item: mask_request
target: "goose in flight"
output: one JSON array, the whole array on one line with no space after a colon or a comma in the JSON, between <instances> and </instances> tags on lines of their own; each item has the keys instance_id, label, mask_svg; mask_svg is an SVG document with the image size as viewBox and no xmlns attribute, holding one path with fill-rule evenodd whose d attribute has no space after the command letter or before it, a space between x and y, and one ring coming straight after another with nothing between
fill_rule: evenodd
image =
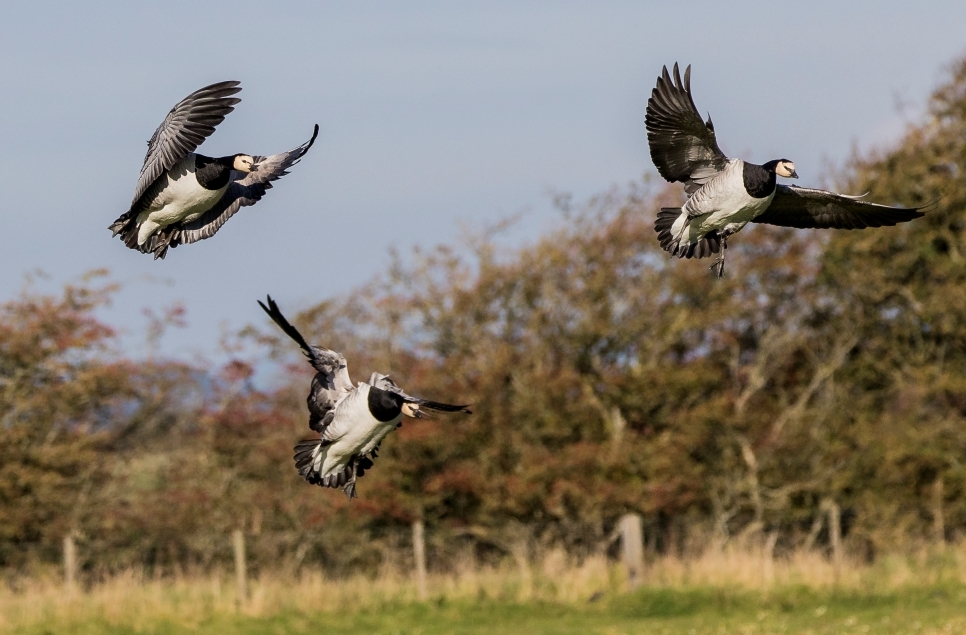
<instances>
[{"instance_id":1,"label":"goose in flight","mask_svg":"<svg viewBox=\"0 0 966 635\"><path fill-rule=\"evenodd\" d=\"M862 229L869 227L891 226L923 216L922 208L893 207L866 202L854 197L823 190L777 184L776 177L798 178L794 163L787 159L777 159L758 165L725 156L718 146L711 118L704 122L693 101L690 85L690 65L685 69L683 82L676 62L671 76L665 66L648 101L645 120L651 157L660 175L669 182L683 182L688 199L681 208L662 208L654 225L662 248L678 258L702 258L719 254L712 268L720 279L724 274L724 257L728 238L751 222L798 228Z\"/></svg>"},{"instance_id":2,"label":"goose in flight","mask_svg":"<svg viewBox=\"0 0 966 635\"><path fill-rule=\"evenodd\" d=\"M272 186L271 182L283 176L311 147L320 131L317 124L310 140L290 151L268 156L237 154L214 158L194 153L195 149L208 137L241 100L234 95L242 89L237 81L226 81L207 86L194 92L175 105L148 142L148 148L130 209L109 226L114 236L119 235L127 247L164 259L168 249L202 240L213 236L231 216L244 206L254 205Z\"/></svg>"},{"instance_id":3,"label":"goose in flight","mask_svg":"<svg viewBox=\"0 0 966 635\"><path fill-rule=\"evenodd\" d=\"M272 298L267 296L267 305L259 301L261 307L282 330L298 344L316 372L307 400L310 429L319 433L320 437L301 441L295 447L295 463L299 474L311 484L332 488L341 487L349 499L356 496L356 480L371 468L381 442L388 433L401 425L402 416L421 418L426 416L425 411L470 413L469 405L455 405L417 398L406 393L388 376L373 372L367 382L352 386L344 356L329 349L309 345L297 329L287 321Z\"/></svg>"}]
</instances>

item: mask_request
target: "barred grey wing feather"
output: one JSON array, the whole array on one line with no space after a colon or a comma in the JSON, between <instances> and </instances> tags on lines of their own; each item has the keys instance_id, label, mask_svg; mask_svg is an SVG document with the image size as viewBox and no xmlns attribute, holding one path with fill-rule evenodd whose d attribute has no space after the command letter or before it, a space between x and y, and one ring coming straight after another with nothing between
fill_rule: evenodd
<instances>
[{"instance_id":1,"label":"barred grey wing feather","mask_svg":"<svg viewBox=\"0 0 966 635\"><path fill-rule=\"evenodd\" d=\"M714 211L720 203L722 194L727 192L729 179L734 178L734 172L738 167L739 162L735 162L735 165L730 166L726 165L704 183L704 186L690 196L683 208L689 219L701 216Z\"/></svg>"},{"instance_id":2,"label":"barred grey wing feather","mask_svg":"<svg viewBox=\"0 0 966 635\"><path fill-rule=\"evenodd\" d=\"M209 210L195 220L176 229L172 229L170 247L176 247L182 244L189 244L209 238L215 234L241 207L251 206L260 200L270 185L258 182L247 184L243 173L232 171L232 180L222 198Z\"/></svg>"},{"instance_id":3,"label":"barred grey wing feather","mask_svg":"<svg viewBox=\"0 0 966 635\"><path fill-rule=\"evenodd\" d=\"M372 386L385 390L399 394L403 393L391 377L377 372L373 372L366 383Z\"/></svg>"},{"instance_id":4,"label":"barred grey wing feather","mask_svg":"<svg viewBox=\"0 0 966 635\"><path fill-rule=\"evenodd\" d=\"M698 165L691 173L688 180L685 184L685 192L690 195L694 193L704 185L708 183L725 169L727 162L723 165Z\"/></svg>"},{"instance_id":5,"label":"barred grey wing feather","mask_svg":"<svg viewBox=\"0 0 966 635\"><path fill-rule=\"evenodd\" d=\"M705 182L722 170L727 162L727 158L718 146L711 118L703 121L694 103L690 86L690 66L686 67L683 82L676 62L671 77L665 65L648 102L645 119L651 158L662 177L671 182L683 182L688 193L695 191Z\"/></svg>"},{"instance_id":6,"label":"barred grey wing feather","mask_svg":"<svg viewBox=\"0 0 966 635\"><path fill-rule=\"evenodd\" d=\"M772 202L766 211L754 218L752 222L799 228L861 229L871 227L893 226L899 223L911 221L924 215L923 207L896 207L867 202L851 196L842 195L825 190L778 185Z\"/></svg>"},{"instance_id":7,"label":"barred grey wing feather","mask_svg":"<svg viewBox=\"0 0 966 635\"><path fill-rule=\"evenodd\" d=\"M352 387L347 368L347 363L343 355L334 351L320 347L309 345L302 335L285 317L271 296L266 296L267 304L257 301L261 307L277 325L285 333L299 345L310 364L317 372L313 378L309 394L306 401L310 412L309 427L317 432L324 433L334 419L336 407L342 398L351 391Z\"/></svg>"},{"instance_id":8,"label":"barred grey wing feather","mask_svg":"<svg viewBox=\"0 0 966 635\"><path fill-rule=\"evenodd\" d=\"M267 304L258 301L259 305L284 332L299 345L311 365L318 373L316 380L324 383L326 389L333 389L344 391L352 389L347 369L347 363L343 355L329 349L309 345L300 332L285 318L277 304L271 297L266 296Z\"/></svg>"},{"instance_id":9,"label":"barred grey wing feather","mask_svg":"<svg viewBox=\"0 0 966 635\"><path fill-rule=\"evenodd\" d=\"M240 81L226 81L209 85L192 93L175 105L151 137L132 202L133 207L156 179L199 146L215 129L241 100L231 96L241 91Z\"/></svg>"},{"instance_id":10,"label":"barred grey wing feather","mask_svg":"<svg viewBox=\"0 0 966 635\"><path fill-rule=\"evenodd\" d=\"M316 125L311 139L305 143L290 151L266 157L257 156L253 157L257 166L257 170L245 175L232 171L232 181L222 198L215 205L196 220L172 231L170 246L175 247L181 244L189 244L211 237L242 207L253 205L260 200L267 190L272 188L272 182L288 174L288 169L297 164L315 142L320 127Z\"/></svg>"},{"instance_id":11,"label":"barred grey wing feather","mask_svg":"<svg viewBox=\"0 0 966 635\"><path fill-rule=\"evenodd\" d=\"M344 359L340 354L341 368L337 367L334 372L318 372L313 379L310 391L306 401L310 413L309 428L324 434L335 419L337 407L348 394L354 389L348 385L348 376Z\"/></svg>"},{"instance_id":12,"label":"barred grey wing feather","mask_svg":"<svg viewBox=\"0 0 966 635\"><path fill-rule=\"evenodd\" d=\"M401 396L406 402L418 405L422 408L444 412L463 412L471 415L468 404L463 405L451 404L423 399L409 395L404 391L388 376L375 372L371 374L368 384Z\"/></svg>"},{"instance_id":13,"label":"barred grey wing feather","mask_svg":"<svg viewBox=\"0 0 966 635\"><path fill-rule=\"evenodd\" d=\"M312 430L323 434L332 422L334 418L337 401L333 399L326 393L317 393L313 390L307 401L310 412L309 426Z\"/></svg>"}]
</instances>

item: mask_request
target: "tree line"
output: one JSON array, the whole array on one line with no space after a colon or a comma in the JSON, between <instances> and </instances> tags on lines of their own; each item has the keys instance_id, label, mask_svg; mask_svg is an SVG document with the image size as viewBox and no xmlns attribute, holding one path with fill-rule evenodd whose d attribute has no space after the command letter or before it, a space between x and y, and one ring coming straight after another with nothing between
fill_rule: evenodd
<instances>
[{"instance_id":1,"label":"tree line","mask_svg":"<svg viewBox=\"0 0 966 635\"><path fill-rule=\"evenodd\" d=\"M863 558L932 541L958 541L966 525L966 60L961 60L931 97L927 114L890 147L852 157L837 178L837 189L889 204L932 205L925 218L894 228L816 233L764 226L749 228L729 253L729 276L717 283L704 262L671 260L659 249L652 226L657 209L680 201L680 191L648 181L601 195L580 206L561 196L558 228L521 248L501 248L498 231L481 232L462 243L415 251L369 284L300 312L293 320L310 341L345 353L353 379L387 371L412 394L473 402L474 415L409 422L387 439L356 500L306 485L293 470L292 445L308 433L304 399L312 371L267 320L244 333L279 362L280 376L270 389L252 386L252 365L238 359L216 368L158 359L132 360L118 352L114 331L94 316L114 287L95 278L67 287L57 296L27 292L0 307L0 567L17 573L58 561L63 537L74 536L89 572L142 567L164 573L229 561L231 531L244 530L254 567L322 567L335 574L380 567L415 521L423 521L438 563L461 549L480 559L504 557L523 543L562 546L576 557L609 549L621 515L640 512L651 551L675 552L752 537L780 552L828 546L827 508L838 508L848 551Z\"/></svg>"}]
</instances>

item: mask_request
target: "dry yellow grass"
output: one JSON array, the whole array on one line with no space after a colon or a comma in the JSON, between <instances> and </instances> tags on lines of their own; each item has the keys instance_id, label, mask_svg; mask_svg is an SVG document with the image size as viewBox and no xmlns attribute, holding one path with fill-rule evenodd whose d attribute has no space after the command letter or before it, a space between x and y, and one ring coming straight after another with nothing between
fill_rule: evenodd
<instances>
[{"instance_id":1,"label":"dry yellow grass","mask_svg":"<svg viewBox=\"0 0 966 635\"><path fill-rule=\"evenodd\" d=\"M250 581L250 598L238 604L233 578L226 574L155 580L130 571L81 591L67 591L59 581L37 580L23 584L18 590L0 589L0 631L53 623L68 624L92 621L144 630L162 620L190 629L217 615L241 614L264 617L286 612L358 611L391 603L417 602L415 585L408 573L388 570L373 578L361 576L335 580L313 572L296 578L267 574ZM872 591L948 583L966 584L966 545L958 547L936 548L911 556L883 557L872 567L847 560L838 572L830 561L818 553L799 553L772 561L754 549L714 549L692 558L663 557L647 564L645 586L682 589L702 587L766 591L771 588L794 585L817 589L834 587ZM463 567L454 575L429 575L428 588L430 599L460 600L485 598L514 602L539 600L563 603L584 602L596 593L617 594L627 587L623 567L601 556L573 563L560 551L548 551L535 562L490 568Z\"/></svg>"}]
</instances>

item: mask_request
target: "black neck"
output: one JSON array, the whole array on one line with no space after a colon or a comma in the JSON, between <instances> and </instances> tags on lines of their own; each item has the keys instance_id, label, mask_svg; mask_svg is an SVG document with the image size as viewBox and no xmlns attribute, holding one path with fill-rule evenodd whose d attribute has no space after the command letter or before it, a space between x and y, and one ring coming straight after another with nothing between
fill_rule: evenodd
<instances>
[{"instance_id":1,"label":"black neck","mask_svg":"<svg viewBox=\"0 0 966 635\"><path fill-rule=\"evenodd\" d=\"M236 155L214 158L201 155L196 155L195 160L195 175L200 185L205 188L211 190L218 190L226 186L228 183Z\"/></svg>"},{"instance_id":2,"label":"black neck","mask_svg":"<svg viewBox=\"0 0 966 635\"><path fill-rule=\"evenodd\" d=\"M776 184L776 176L775 169L777 165L778 161L771 161L763 165L756 165L745 162L743 166L743 178L744 186L749 195L755 198L765 198L772 194L775 190Z\"/></svg>"},{"instance_id":3,"label":"black neck","mask_svg":"<svg viewBox=\"0 0 966 635\"><path fill-rule=\"evenodd\" d=\"M374 418L381 422L388 422L394 420L400 415L403 402L403 398L394 393L370 386L368 396L368 407L370 412Z\"/></svg>"}]
</instances>

